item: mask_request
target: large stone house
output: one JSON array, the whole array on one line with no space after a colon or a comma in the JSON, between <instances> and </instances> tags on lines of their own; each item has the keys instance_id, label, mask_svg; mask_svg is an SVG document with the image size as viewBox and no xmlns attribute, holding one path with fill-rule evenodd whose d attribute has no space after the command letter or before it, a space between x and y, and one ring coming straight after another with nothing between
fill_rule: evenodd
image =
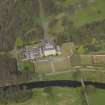
<instances>
[{"instance_id":1,"label":"large stone house","mask_svg":"<svg viewBox=\"0 0 105 105\"><path fill-rule=\"evenodd\" d=\"M53 42L55 41L49 40L44 40L41 42L42 43L37 46L36 45L24 46L26 47L22 48L21 53L23 60L30 60L38 58L45 56L46 57L52 55L60 55L61 53L61 51L60 46L57 45Z\"/></svg>"}]
</instances>

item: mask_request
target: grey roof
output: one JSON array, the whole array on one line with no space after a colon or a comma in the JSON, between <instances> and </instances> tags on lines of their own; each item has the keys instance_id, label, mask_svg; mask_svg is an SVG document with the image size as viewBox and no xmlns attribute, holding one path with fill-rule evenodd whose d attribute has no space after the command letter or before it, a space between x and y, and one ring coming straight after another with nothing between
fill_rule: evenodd
<instances>
[{"instance_id":1,"label":"grey roof","mask_svg":"<svg viewBox=\"0 0 105 105\"><path fill-rule=\"evenodd\" d=\"M33 47L27 46L23 49L22 54L26 59L32 59L38 57L42 56L41 55L41 51L40 47Z\"/></svg>"},{"instance_id":2,"label":"grey roof","mask_svg":"<svg viewBox=\"0 0 105 105\"><path fill-rule=\"evenodd\" d=\"M56 49L55 44L52 40L45 39L45 41L44 39L42 43L43 49L44 50L52 50Z\"/></svg>"}]
</instances>

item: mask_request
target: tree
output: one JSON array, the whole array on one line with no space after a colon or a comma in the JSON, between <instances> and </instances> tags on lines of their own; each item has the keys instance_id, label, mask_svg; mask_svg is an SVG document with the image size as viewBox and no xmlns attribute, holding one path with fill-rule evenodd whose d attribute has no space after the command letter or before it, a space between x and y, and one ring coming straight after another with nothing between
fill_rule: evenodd
<instances>
[{"instance_id":1,"label":"tree","mask_svg":"<svg viewBox=\"0 0 105 105\"><path fill-rule=\"evenodd\" d=\"M23 39L22 41L21 37L17 37L16 40L16 46L18 47L22 47L24 44Z\"/></svg>"},{"instance_id":2,"label":"tree","mask_svg":"<svg viewBox=\"0 0 105 105\"><path fill-rule=\"evenodd\" d=\"M18 27L18 21L16 21L17 17L16 18L16 13L15 8L16 10L14 0L4 0L4 1L2 0L0 4L0 14L1 12L0 17L0 51L5 51L12 50L14 46L16 35L16 31Z\"/></svg>"}]
</instances>

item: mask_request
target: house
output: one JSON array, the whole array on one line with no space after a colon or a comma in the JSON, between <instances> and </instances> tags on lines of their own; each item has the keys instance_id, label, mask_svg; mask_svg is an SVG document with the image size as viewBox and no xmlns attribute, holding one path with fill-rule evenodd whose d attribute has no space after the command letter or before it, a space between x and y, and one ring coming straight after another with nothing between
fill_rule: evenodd
<instances>
[{"instance_id":1,"label":"house","mask_svg":"<svg viewBox=\"0 0 105 105\"><path fill-rule=\"evenodd\" d=\"M54 41L46 39L42 41L38 46L34 45L26 46L24 48L23 47L21 51L22 59L25 60L30 60L38 58L45 56L48 57L46 56L55 55L60 55L61 54L61 50L59 46L54 43Z\"/></svg>"},{"instance_id":2,"label":"house","mask_svg":"<svg viewBox=\"0 0 105 105\"><path fill-rule=\"evenodd\" d=\"M61 51L60 47L55 44L54 41L48 39L44 39L46 40L43 40L42 45L43 54L44 56L57 55L57 54L60 55L61 53Z\"/></svg>"},{"instance_id":3,"label":"house","mask_svg":"<svg viewBox=\"0 0 105 105\"><path fill-rule=\"evenodd\" d=\"M41 48L38 46L37 47L34 45L32 46L26 46L22 49L21 54L22 52L22 56L24 60L30 60L41 57L43 56Z\"/></svg>"}]
</instances>

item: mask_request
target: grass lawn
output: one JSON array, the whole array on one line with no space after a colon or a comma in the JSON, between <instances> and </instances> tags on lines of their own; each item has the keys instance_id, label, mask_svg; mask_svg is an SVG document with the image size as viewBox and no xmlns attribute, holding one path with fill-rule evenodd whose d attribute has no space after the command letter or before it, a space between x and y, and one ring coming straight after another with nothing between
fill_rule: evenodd
<instances>
[{"instance_id":1,"label":"grass lawn","mask_svg":"<svg viewBox=\"0 0 105 105\"><path fill-rule=\"evenodd\" d=\"M105 73L101 72L98 71L102 69L99 69L99 70L92 72L94 71L87 71L89 70L85 71L85 67L83 72L82 70L82 72L84 79L84 80L89 81L97 82L101 82L105 83ZM60 74L50 75L45 77L45 79L50 81L51 80L79 80L80 78L80 74L76 74L79 72L72 72L74 71L66 73Z\"/></svg>"},{"instance_id":2,"label":"grass lawn","mask_svg":"<svg viewBox=\"0 0 105 105\"><path fill-rule=\"evenodd\" d=\"M96 92L90 95L89 96L89 101L91 105L105 105L105 90L97 89L96 88Z\"/></svg>"}]
</instances>

